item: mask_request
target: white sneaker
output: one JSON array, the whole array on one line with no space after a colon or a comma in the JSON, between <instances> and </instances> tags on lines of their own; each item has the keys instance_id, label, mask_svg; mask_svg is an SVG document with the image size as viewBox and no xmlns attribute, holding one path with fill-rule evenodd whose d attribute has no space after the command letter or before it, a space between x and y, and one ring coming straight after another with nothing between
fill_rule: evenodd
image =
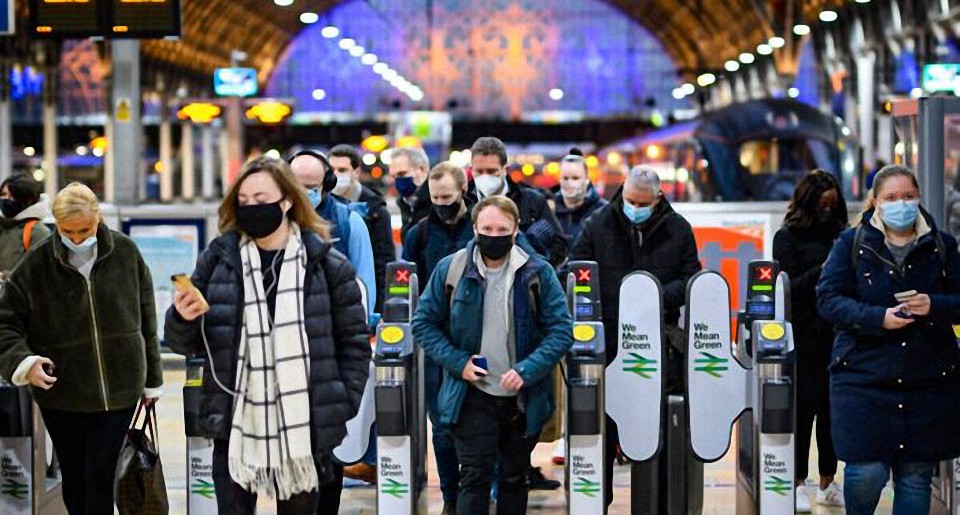
<instances>
[{"instance_id":1,"label":"white sneaker","mask_svg":"<svg viewBox=\"0 0 960 515\"><path fill-rule=\"evenodd\" d=\"M812 506L807 486L801 485L796 487L796 513L812 513Z\"/></svg>"},{"instance_id":2,"label":"white sneaker","mask_svg":"<svg viewBox=\"0 0 960 515\"><path fill-rule=\"evenodd\" d=\"M825 506L838 507L843 507L845 504L842 489L834 482L829 485L826 489L817 489L816 498L817 504Z\"/></svg>"}]
</instances>

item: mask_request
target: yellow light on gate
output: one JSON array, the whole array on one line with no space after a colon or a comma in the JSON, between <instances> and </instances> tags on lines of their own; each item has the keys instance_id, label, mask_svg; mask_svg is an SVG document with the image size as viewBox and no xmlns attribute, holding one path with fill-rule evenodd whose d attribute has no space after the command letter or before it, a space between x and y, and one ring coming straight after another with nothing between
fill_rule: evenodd
<instances>
[{"instance_id":1,"label":"yellow light on gate","mask_svg":"<svg viewBox=\"0 0 960 515\"><path fill-rule=\"evenodd\" d=\"M361 147L370 152L379 153L388 147L389 141L384 135L373 135L364 139L361 143Z\"/></svg>"},{"instance_id":2,"label":"yellow light on gate","mask_svg":"<svg viewBox=\"0 0 960 515\"><path fill-rule=\"evenodd\" d=\"M92 139L91 140L88 145L92 150L100 149L102 151L108 149L108 141L106 137L102 136L99 136Z\"/></svg>"},{"instance_id":3,"label":"yellow light on gate","mask_svg":"<svg viewBox=\"0 0 960 515\"><path fill-rule=\"evenodd\" d=\"M221 109L218 105L205 102L195 102L186 105L179 110L177 114L178 119L185 120L190 119L193 123L204 124L208 124L220 116Z\"/></svg>"},{"instance_id":4,"label":"yellow light on gate","mask_svg":"<svg viewBox=\"0 0 960 515\"><path fill-rule=\"evenodd\" d=\"M422 148L422 143L420 139L415 136L404 136L397 139L395 146L401 148Z\"/></svg>"},{"instance_id":5,"label":"yellow light on gate","mask_svg":"<svg viewBox=\"0 0 960 515\"><path fill-rule=\"evenodd\" d=\"M246 118L258 120L260 123L269 124L276 124L281 122L293 113L291 106L285 103L276 101L266 101L255 104L246 111Z\"/></svg>"},{"instance_id":6,"label":"yellow light on gate","mask_svg":"<svg viewBox=\"0 0 960 515\"><path fill-rule=\"evenodd\" d=\"M651 145L646 148L646 156L650 159L656 159L660 157L661 151L658 145Z\"/></svg>"},{"instance_id":7,"label":"yellow light on gate","mask_svg":"<svg viewBox=\"0 0 960 515\"><path fill-rule=\"evenodd\" d=\"M546 171L548 175L557 176L560 172L560 165L556 162L549 162L546 167Z\"/></svg>"},{"instance_id":8,"label":"yellow light on gate","mask_svg":"<svg viewBox=\"0 0 960 515\"><path fill-rule=\"evenodd\" d=\"M607 156L607 163L612 166L619 166L623 161L622 155L618 152L610 152Z\"/></svg>"},{"instance_id":9,"label":"yellow light on gate","mask_svg":"<svg viewBox=\"0 0 960 515\"><path fill-rule=\"evenodd\" d=\"M599 160L595 155L591 155L587 157L586 157L584 161L587 167L590 168L594 168L598 166L599 166Z\"/></svg>"},{"instance_id":10,"label":"yellow light on gate","mask_svg":"<svg viewBox=\"0 0 960 515\"><path fill-rule=\"evenodd\" d=\"M529 163L525 163L522 167L522 171L523 175L528 176L532 176L535 172L535 168L533 164Z\"/></svg>"}]
</instances>

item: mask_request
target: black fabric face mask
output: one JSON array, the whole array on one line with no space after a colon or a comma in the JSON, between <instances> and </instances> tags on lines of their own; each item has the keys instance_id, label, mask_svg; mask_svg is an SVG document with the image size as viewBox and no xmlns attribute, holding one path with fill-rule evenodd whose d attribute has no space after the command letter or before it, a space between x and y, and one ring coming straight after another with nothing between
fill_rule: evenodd
<instances>
[{"instance_id":1,"label":"black fabric face mask","mask_svg":"<svg viewBox=\"0 0 960 515\"><path fill-rule=\"evenodd\" d=\"M458 201L450 204L444 205L433 204L434 211L441 220L448 223L454 221L459 213L462 205L462 201Z\"/></svg>"},{"instance_id":2,"label":"black fabric face mask","mask_svg":"<svg viewBox=\"0 0 960 515\"><path fill-rule=\"evenodd\" d=\"M498 260L503 258L510 252L514 245L514 235L492 236L477 234L477 245L482 256L492 260Z\"/></svg>"},{"instance_id":3,"label":"black fabric face mask","mask_svg":"<svg viewBox=\"0 0 960 515\"><path fill-rule=\"evenodd\" d=\"M815 219L818 226L825 227L831 227L838 224L832 210L818 210Z\"/></svg>"},{"instance_id":4,"label":"black fabric face mask","mask_svg":"<svg viewBox=\"0 0 960 515\"><path fill-rule=\"evenodd\" d=\"M268 204L261 204L242 206L238 207L237 212L237 224L242 231L252 238L257 239L263 238L272 234L278 229L283 221L284 215L283 211L280 205L281 201Z\"/></svg>"},{"instance_id":5,"label":"black fabric face mask","mask_svg":"<svg viewBox=\"0 0 960 515\"><path fill-rule=\"evenodd\" d=\"M13 219L25 209L25 207L15 200L10 198L0 199L0 212L2 212L3 216L7 218Z\"/></svg>"}]
</instances>

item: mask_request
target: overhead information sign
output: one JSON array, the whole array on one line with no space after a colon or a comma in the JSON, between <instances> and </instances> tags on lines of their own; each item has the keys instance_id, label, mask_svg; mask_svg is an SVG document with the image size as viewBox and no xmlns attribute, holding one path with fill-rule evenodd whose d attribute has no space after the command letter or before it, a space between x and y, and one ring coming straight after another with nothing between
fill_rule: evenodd
<instances>
[{"instance_id":1,"label":"overhead information sign","mask_svg":"<svg viewBox=\"0 0 960 515\"><path fill-rule=\"evenodd\" d=\"M181 23L180 0L30 0L31 19L35 34L43 36L62 37L142 38L146 39L179 36L181 31Z\"/></svg>"},{"instance_id":2,"label":"overhead information sign","mask_svg":"<svg viewBox=\"0 0 960 515\"><path fill-rule=\"evenodd\" d=\"M252 68L219 68L214 71L214 86L215 94L219 96L249 97L257 94L258 90L257 71Z\"/></svg>"}]
</instances>

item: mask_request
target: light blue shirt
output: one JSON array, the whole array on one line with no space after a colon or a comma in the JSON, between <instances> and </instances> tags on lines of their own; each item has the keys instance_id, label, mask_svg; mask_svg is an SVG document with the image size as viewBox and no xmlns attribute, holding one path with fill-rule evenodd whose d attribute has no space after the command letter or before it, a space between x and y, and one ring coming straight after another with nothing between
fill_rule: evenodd
<instances>
[{"instance_id":1,"label":"light blue shirt","mask_svg":"<svg viewBox=\"0 0 960 515\"><path fill-rule=\"evenodd\" d=\"M349 218L350 236L348 243L348 259L355 268L357 277L363 282L366 289L366 294L368 314L368 323L372 325L376 323L379 317L374 312L376 297L376 289L374 260L371 241L367 227L360 215L355 212L351 211Z\"/></svg>"}]
</instances>

